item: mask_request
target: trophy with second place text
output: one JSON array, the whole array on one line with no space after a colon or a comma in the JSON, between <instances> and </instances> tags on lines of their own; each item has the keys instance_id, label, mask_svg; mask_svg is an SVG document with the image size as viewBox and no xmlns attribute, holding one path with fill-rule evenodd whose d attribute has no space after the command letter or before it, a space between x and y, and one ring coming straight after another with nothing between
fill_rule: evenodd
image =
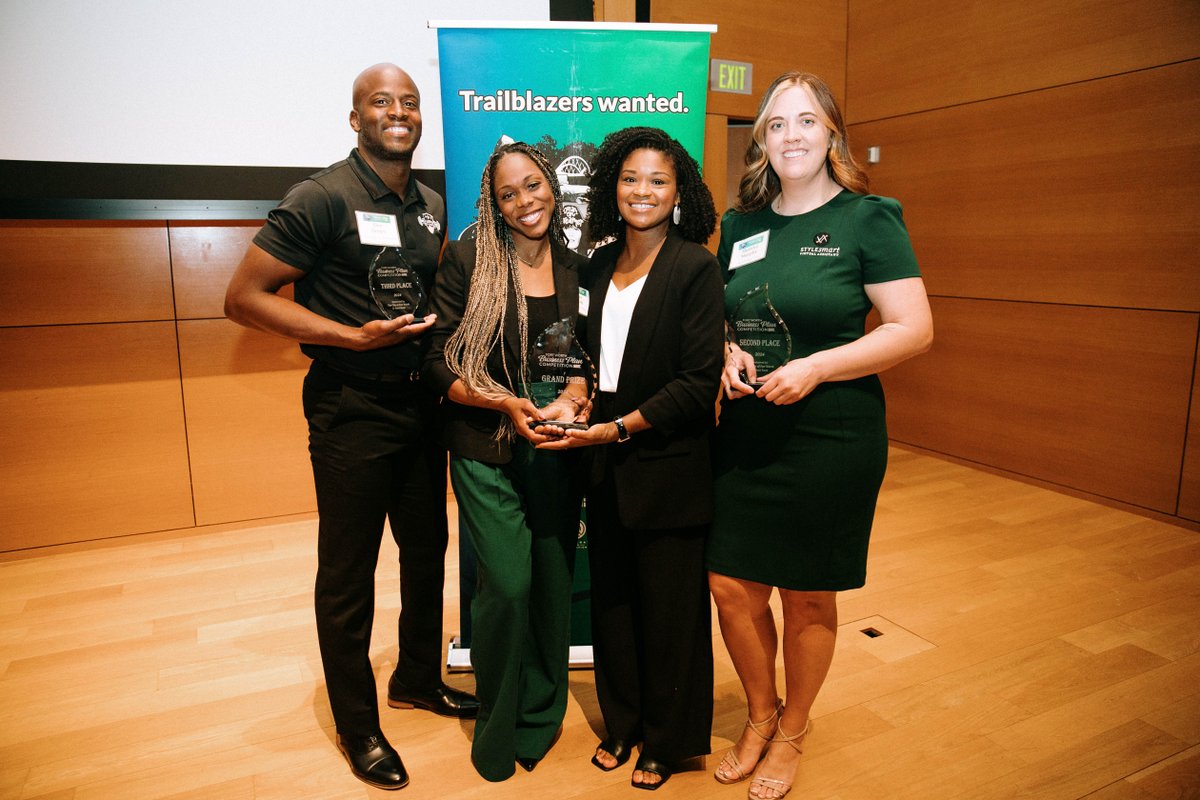
<instances>
[{"instance_id":1,"label":"trophy with second place text","mask_svg":"<svg viewBox=\"0 0 1200 800\"><path fill-rule=\"evenodd\" d=\"M791 360L792 339L789 329L770 300L768 284L764 283L751 290L738 301L730 321L730 325L733 341L744 351L750 354L754 362L756 379L750 386L761 386L763 377Z\"/></svg>"}]
</instances>

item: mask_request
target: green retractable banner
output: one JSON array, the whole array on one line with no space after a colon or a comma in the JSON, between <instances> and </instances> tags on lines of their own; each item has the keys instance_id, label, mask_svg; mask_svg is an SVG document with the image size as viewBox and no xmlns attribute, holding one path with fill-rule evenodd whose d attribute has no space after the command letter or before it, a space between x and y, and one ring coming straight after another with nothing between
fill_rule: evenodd
<instances>
[{"instance_id":1,"label":"green retractable banner","mask_svg":"<svg viewBox=\"0 0 1200 800\"><path fill-rule=\"evenodd\" d=\"M480 176L488 157L500 141L521 140L537 147L554 165L564 192L564 213L573 249L587 253L585 188L591 173L590 161L606 134L635 124L662 128L678 140L702 164L710 34L716 26L570 23L488 23L430 22L437 29L450 238L468 237L475 218Z\"/></svg>"},{"instance_id":2,"label":"green retractable banner","mask_svg":"<svg viewBox=\"0 0 1200 800\"><path fill-rule=\"evenodd\" d=\"M504 141L523 141L539 149L555 168L563 193L564 223L572 249L587 255L592 248L587 233L587 186L593 157L606 134L636 124L662 128L681 143L702 164L710 38L714 25L689 25L430 21L429 26L437 29L450 239L472 237L482 170L495 147ZM591 665L586 545L586 513L582 514L572 604L572 666ZM459 518L461 637L451 645L450 669L469 669L470 605L475 583L475 562Z\"/></svg>"}]
</instances>

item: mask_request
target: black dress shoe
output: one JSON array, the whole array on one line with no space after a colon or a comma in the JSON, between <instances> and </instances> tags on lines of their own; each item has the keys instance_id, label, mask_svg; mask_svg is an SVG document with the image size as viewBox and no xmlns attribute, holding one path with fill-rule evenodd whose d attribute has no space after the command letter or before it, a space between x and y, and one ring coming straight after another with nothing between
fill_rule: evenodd
<instances>
[{"instance_id":1,"label":"black dress shoe","mask_svg":"<svg viewBox=\"0 0 1200 800\"><path fill-rule=\"evenodd\" d=\"M473 695L452 688L443 684L431 689L419 690L409 690L397 681L394 673L388 685L388 706L395 708L420 708L446 717L473 718L478 714L479 702Z\"/></svg>"},{"instance_id":2,"label":"black dress shoe","mask_svg":"<svg viewBox=\"0 0 1200 800\"><path fill-rule=\"evenodd\" d=\"M338 734L337 745L349 763L352 773L360 780L375 787L388 790L395 790L405 787L409 782L409 776L398 754L381 734L374 734L366 736L345 736Z\"/></svg>"},{"instance_id":3,"label":"black dress shoe","mask_svg":"<svg viewBox=\"0 0 1200 800\"><path fill-rule=\"evenodd\" d=\"M656 790L663 786L672 775L673 769L670 765L647 756L642 752L635 764L634 770L652 773L661 777L657 783L642 783L631 780L631 785L635 788L652 791Z\"/></svg>"},{"instance_id":4,"label":"black dress shoe","mask_svg":"<svg viewBox=\"0 0 1200 800\"><path fill-rule=\"evenodd\" d=\"M526 772L532 772L541 760L537 758L529 758L517 757L516 761Z\"/></svg>"},{"instance_id":5,"label":"black dress shoe","mask_svg":"<svg viewBox=\"0 0 1200 800\"><path fill-rule=\"evenodd\" d=\"M600 761L598 752L591 758L591 763L598 768L606 772L616 769L627 762L633 750L633 745L625 740L608 738L598 744L597 751L602 750L616 758L616 763L610 766L606 766Z\"/></svg>"}]
</instances>

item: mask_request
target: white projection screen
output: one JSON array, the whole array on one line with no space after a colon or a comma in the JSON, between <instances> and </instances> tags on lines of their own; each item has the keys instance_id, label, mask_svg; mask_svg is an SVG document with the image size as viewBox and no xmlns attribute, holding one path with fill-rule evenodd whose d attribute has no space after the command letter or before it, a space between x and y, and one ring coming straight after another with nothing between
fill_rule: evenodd
<instances>
[{"instance_id":1,"label":"white projection screen","mask_svg":"<svg viewBox=\"0 0 1200 800\"><path fill-rule=\"evenodd\" d=\"M444 170L435 31L426 26L427 19L548 20L550 0L463 0L416 2L402 0L73 0L1 0L0 17L0 161L85 162L105 164L208 165L255 167L320 167L344 157L356 140L347 123L352 79L361 69L379 61L393 61L409 71L423 94L424 136L413 166L425 170Z\"/></svg>"}]
</instances>

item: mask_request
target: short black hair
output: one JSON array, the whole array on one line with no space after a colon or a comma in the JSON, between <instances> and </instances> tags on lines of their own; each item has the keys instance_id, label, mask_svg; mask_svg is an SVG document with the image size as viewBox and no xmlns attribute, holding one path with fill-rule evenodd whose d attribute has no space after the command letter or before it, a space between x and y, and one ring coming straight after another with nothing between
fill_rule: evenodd
<instances>
[{"instance_id":1,"label":"short black hair","mask_svg":"<svg viewBox=\"0 0 1200 800\"><path fill-rule=\"evenodd\" d=\"M716 213L710 190L703 182L697 162L678 141L661 129L638 126L616 131L605 137L592 163L593 173L589 181L589 199L588 228L591 241L598 242L609 237L623 238L625 225L617 210L616 197L617 179L625 159L635 150L646 148L666 155L673 162L680 200L680 223L676 228L685 239L701 244L706 243L716 228Z\"/></svg>"}]
</instances>

